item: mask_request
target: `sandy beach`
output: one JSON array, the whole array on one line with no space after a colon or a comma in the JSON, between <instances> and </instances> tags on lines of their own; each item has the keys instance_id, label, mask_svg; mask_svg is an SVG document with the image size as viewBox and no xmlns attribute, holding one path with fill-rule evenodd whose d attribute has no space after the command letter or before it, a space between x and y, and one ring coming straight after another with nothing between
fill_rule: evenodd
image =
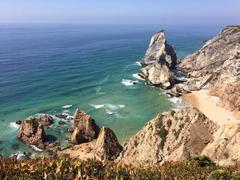
<instances>
[{"instance_id":1,"label":"sandy beach","mask_svg":"<svg viewBox=\"0 0 240 180\"><path fill-rule=\"evenodd\" d=\"M194 107L198 109L203 113L211 120L218 124L219 125L231 124L236 123L240 123L240 112L232 112L224 108L217 105L218 101L219 101L218 97L216 97L208 95L208 91L206 90L202 90L198 91L194 91L188 94L183 95L183 99Z\"/></svg>"}]
</instances>

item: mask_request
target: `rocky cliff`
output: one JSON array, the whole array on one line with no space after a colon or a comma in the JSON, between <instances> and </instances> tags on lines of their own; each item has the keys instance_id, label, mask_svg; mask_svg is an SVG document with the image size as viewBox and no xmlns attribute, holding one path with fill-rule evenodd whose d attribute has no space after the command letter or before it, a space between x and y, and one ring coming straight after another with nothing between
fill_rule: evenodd
<instances>
[{"instance_id":1,"label":"rocky cliff","mask_svg":"<svg viewBox=\"0 0 240 180\"><path fill-rule=\"evenodd\" d=\"M206 42L202 48L196 52L188 56L177 65L178 75L180 71L181 76L180 78L185 80L182 83L176 84L172 90L172 94L180 94L186 92L203 89L207 89L214 86L228 83L232 83L240 80L240 26L228 26L221 31L217 36L210 40Z\"/></svg>"},{"instance_id":2,"label":"rocky cliff","mask_svg":"<svg viewBox=\"0 0 240 180\"><path fill-rule=\"evenodd\" d=\"M142 130L125 142L123 146L123 150L117 160L127 164L144 165L153 165L162 164L167 161L176 161L185 160L192 156L207 155L216 162L222 165L233 164L240 159L240 151L238 151L240 145L239 140L239 136L240 132L239 125L235 125L220 127L210 120L198 110L193 108L186 108L176 112L174 111L156 115L158 116L145 125Z\"/></svg>"}]
</instances>

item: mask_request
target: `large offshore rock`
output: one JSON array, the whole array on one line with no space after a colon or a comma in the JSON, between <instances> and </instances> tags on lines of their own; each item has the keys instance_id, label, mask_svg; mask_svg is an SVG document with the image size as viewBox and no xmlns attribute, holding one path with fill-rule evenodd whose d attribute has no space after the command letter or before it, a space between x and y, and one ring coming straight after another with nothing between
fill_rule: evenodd
<instances>
[{"instance_id":1,"label":"large offshore rock","mask_svg":"<svg viewBox=\"0 0 240 180\"><path fill-rule=\"evenodd\" d=\"M38 119L33 117L30 117L24 121L20 126L17 136L21 141L25 143L30 145L34 145L39 148L41 149L45 149L45 145L44 144L46 140L45 134L44 130L43 125L41 125L38 121Z\"/></svg>"},{"instance_id":2,"label":"large offshore rock","mask_svg":"<svg viewBox=\"0 0 240 180\"><path fill-rule=\"evenodd\" d=\"M95 147L95 152L98 157L103 160L112 160L116 159L122 150L122 146L120 145L116 136L112 130L110 128L102 127L99 134Z\"/></svg>"},{"instance_id":3,"label":"large offshore rock","mask_svg":"<svg viewBox=\"0 0 240 180\"><path fill-rule=\"evenodd\" d=\"M143 58L141 63L143 67L142 68L140 72L140 74L149 84L166 88L169 88L173 82L173 75L171 71L173 69L174 69L177 63L177 59L175 51L173 47L167 43L166 38L164 31L159 31L161 32L156 33L151 39L149 46L147 50L144 58Z\"/></svg>"},{"instance_id":4,"label":"large offshore rock","mask_svg":"<svg viewBox=\"0 0 240 180\"><path fill-rule=\"evenodd\" d=\"M146 52L145 56L142 60L142 64L146 65L150 65L156 62L165 62L170 69L174 68L177 63L177 60L176 53L173 47L167 43L165 32L163 30L153 35L150 42L149 46Z\"/></svg>"}]
</instances>

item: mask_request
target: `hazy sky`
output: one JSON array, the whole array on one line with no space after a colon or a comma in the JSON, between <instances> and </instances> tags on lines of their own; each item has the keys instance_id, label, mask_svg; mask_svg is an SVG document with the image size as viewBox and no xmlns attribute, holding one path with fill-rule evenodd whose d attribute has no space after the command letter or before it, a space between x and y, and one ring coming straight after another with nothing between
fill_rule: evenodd
<instances>
[{"instance_id":1,"label":"hazy sky","mask_svg":"<svg viewBox=\"0 0 240 180\"><path fill-rule=\"evenodd\" d=\"M42 22L67 23L114 24L174 24L240 24L240 0L0 0L0 22Z\"/></svg>"}]
</instances>

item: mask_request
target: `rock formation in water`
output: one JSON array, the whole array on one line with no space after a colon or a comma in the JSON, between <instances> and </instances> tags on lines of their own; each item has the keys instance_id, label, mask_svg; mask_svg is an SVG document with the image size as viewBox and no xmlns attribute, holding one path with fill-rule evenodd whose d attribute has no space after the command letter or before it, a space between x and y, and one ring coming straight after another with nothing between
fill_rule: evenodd
<instances>
[{"instance_id":1,"label":"rock formation in water","mask_svg":"<svg viewBox=\"0 0 240 180\"><path fill-rule=\"evenodd\" d=\"M233 164L240 159L240 151L238 151L240 144L239 140L240 132L240 125L231 125L223 127L220 127L210 120L198 110L194 108L187 108L174 112L175 111L160 114L151 121L146 124L142 130L125 142L123 146L123 150L117 160L127 164L144 165L154 165L161 164L167 161L176 161L185 160L192 156L207 155L216 162L222 165L227 164Z\"/></svg>"},{"instance_id":2,"label":"rock formation in water","mask_svg":"<svg viewBox=\"0 0 240 180\"><path fill-rule=\"evenodd\" d=\"M53 117L49 115L45 114L46 115L41 115L38 117L37 118L40 124L42 124L44 126L49 126L53 124L54 122L53 121Z\"/></svg>"},{"instance_id":3,"label":"rock formation in water","mask_svg":"<svg viewBox=\"0 0 240 180\"><path fill-rule=\"evenodd\" d=\"M30 117L24 121L20 126L20 128L17 137L23 142L30 145L34 145L39 148L41 149L45 149L45 146L46 138L44 130L43 125L39 123L38 119L37 119L33 117Z\"/></svg>"},{"instance_id":4,"label":"rock formation in water","mask_svg":"<svg viewBox=\"0 0 240 180\"><path fill-rule=\"evenodd\" d=\"M175 85L171 92L173 94L180 94L186 92L203 89L207 89L214 86L219 85L236 82L240 80L240 26L228 26L221 31L217 36L210 40L206 42L202 48L196 52L188 56L180 62L177 66L178 71L183 76L180 78L184 79L184 82Z\"/></svg>"},{"instance_id":5,"label":"rock formation in water","mask_svg":"<svg viewBox=\"0 0 240 180\"><path fill-rule=\"evenodd\" d=\"M72 133L71 135L66 138L72 143L75 144L80 144L80 143L92 141L92 140L97 138L100 130L98 126L96 124L94 119L89 115L88 115L84 112L78 109L75 112L73 119L74 119L74 122L70 130Z\"/></svg>"},{"instance_id":6,"label":"rock formation in water","mask_svg":"<svg viewBox=\"0 0 240 180\"><path fill-rule=\"evenodd\" d=\"M142 68L140 74L146 81L148 83L151 85L158 86L165 88L170 88L173 83L174 80L172 71L177 63L177 59L175 51L173 47L167 43L166 37L164 31L159 31L161 32L156 33L151 39L149 46L144 58L142 59L141 63L143 67Z\"/></svg>"},{"instance_id":7,"label":"rock formation in water","mask_svg":"<svg viewBox=\"0 0 240 180\"><path fill-rule=\"evenodd\" d=\"M110 128L102 127L99 134L95 147L95 152L98 157L103 160L112 160L116 159L122 150L122 146L119 143L117 138L115 134Z\"/></svg>"}]
</instances>

